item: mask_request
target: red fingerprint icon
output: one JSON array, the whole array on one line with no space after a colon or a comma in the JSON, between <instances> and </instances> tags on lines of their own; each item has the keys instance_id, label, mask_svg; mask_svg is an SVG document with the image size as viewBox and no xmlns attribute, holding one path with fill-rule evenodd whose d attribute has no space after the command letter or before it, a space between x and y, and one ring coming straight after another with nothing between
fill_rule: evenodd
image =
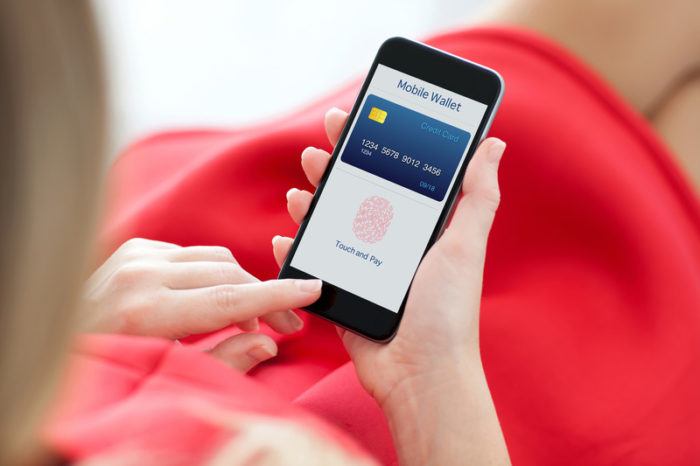
<instances>
[{"instance_id":1,"label":"red fingerprint icon","mask_svg":"<svg viewBox=\"0 0 700 466\"><path fill-rule=\"evenodd\" d=\"M390 202L385 198L378 196L372 196L365 199L360 205L354 219L352 229L356 237L360 240L367 243L375 243L381 240L384 236L390 225L393 218L393 208Z\"/></svg>"}]
</instances>

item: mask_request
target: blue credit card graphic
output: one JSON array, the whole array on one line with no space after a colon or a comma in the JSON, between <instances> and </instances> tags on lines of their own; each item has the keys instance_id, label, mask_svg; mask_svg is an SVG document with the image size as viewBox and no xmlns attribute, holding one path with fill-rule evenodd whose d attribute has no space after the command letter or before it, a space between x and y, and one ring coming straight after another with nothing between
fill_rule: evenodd
<instances>
[{"instance_id":1,"label":"blue credit card graphic","mask_svg":"<svg viewBox=\"0 0 700 466\"><path fill-rule=\"evenodd\" d=\"M471 137L470 133L374 95L369 95L359 113L357 121L341 156L342 161L351 165L438 201L443 200L463 154Z\"/></svg>"}]
</instances>

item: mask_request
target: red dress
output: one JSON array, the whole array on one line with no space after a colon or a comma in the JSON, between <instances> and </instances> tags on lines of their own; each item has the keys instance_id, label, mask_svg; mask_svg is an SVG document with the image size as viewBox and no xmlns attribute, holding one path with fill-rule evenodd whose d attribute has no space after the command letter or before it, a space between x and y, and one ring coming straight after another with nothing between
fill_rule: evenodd
<instances>
[{"instance_id":1,"label":"red dress","mask_svg":"<svg viewBox=\"0 0 700 466\"><path fill-rule=\"evenodd\" d=\"M649 125L595 74L557 45L527 32L497 28L458 31L429 39L429 44L499 70L506 82L506 96L490 133L508 142L501 173L502 202L489 242L480 333L485 370L514 465L700 464L700 207L695 193ZM191 464L209 454L229 433L202 423L182 410L186 400L200 400L234 411L247 410L294 418L351 449L354 441L385 465L396 463L391 440L381 412L358 384L349 360L330 325L305 314L306 327L299 335L276 337L280 355L243 377L196 350L222 336L212 335L184 347L156 339L95 335L78 345L66 400L46 431L51 446L69 459L86 458L136 441L147 450L169 449ZM285 212L285 192L291 187L305 185L298 154L308 145L330 149L323 130L323 114L331 105L349 110L358 90L360 79L291 115L246 128L216 130L206 129L161 133L133 145L116 163L111 172L110 208L102 238L105 255L131 236L147 237L184 245L213 244L229 246L244 267L262 279L276 276L270 241L274 234L294 235L296 228Z\"/></svg>"}]
</instances>

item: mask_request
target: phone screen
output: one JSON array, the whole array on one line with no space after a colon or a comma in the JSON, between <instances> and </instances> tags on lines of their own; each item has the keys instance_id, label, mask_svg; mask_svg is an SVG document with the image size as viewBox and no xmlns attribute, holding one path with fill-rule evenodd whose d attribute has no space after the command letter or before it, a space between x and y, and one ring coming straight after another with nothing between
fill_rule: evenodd
<instances>
[{"instance_id":1,"label":"phone screen","mask_svg":"<svg viewBox=\"0 0 700 466\"><path fill-rule=\"evenodd\" d=\"M335 161L331 168L323 190L292 259L291 266L394 312L398 312L444 207L455 179L479 125L487 110L486 105L379 63Z\"/></svg>"}]
</instances>

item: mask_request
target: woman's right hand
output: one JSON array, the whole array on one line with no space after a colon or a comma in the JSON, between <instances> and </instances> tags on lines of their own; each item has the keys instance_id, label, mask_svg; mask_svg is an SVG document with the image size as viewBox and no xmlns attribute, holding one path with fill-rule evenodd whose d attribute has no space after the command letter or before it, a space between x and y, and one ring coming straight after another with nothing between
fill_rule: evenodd
<instances>
[{"instance_id":1,"label":"woman's right hand","mask_svg":"<svg viewBox=\"0 0 700 466\"><path fill-rule=\"evenodd\" d=\"M123 244L89 279L86 292L87 310L85 331L155 336L176 339L191 335L215 331L234 324L247 333L242 333L225 340L210 350L212 354L237 369L248 370L256 364L277 355L277 347L273 339L258 332L258 318L262 319L275 331L285 334L296 332L302 328L303 322L291 309L308 305L318 299L321 284L320 280L278 280L260 281L241 267L227 248L212 246L181 247L174 244L143 239L132 239Z\"/></svg>"}]
</instances>

